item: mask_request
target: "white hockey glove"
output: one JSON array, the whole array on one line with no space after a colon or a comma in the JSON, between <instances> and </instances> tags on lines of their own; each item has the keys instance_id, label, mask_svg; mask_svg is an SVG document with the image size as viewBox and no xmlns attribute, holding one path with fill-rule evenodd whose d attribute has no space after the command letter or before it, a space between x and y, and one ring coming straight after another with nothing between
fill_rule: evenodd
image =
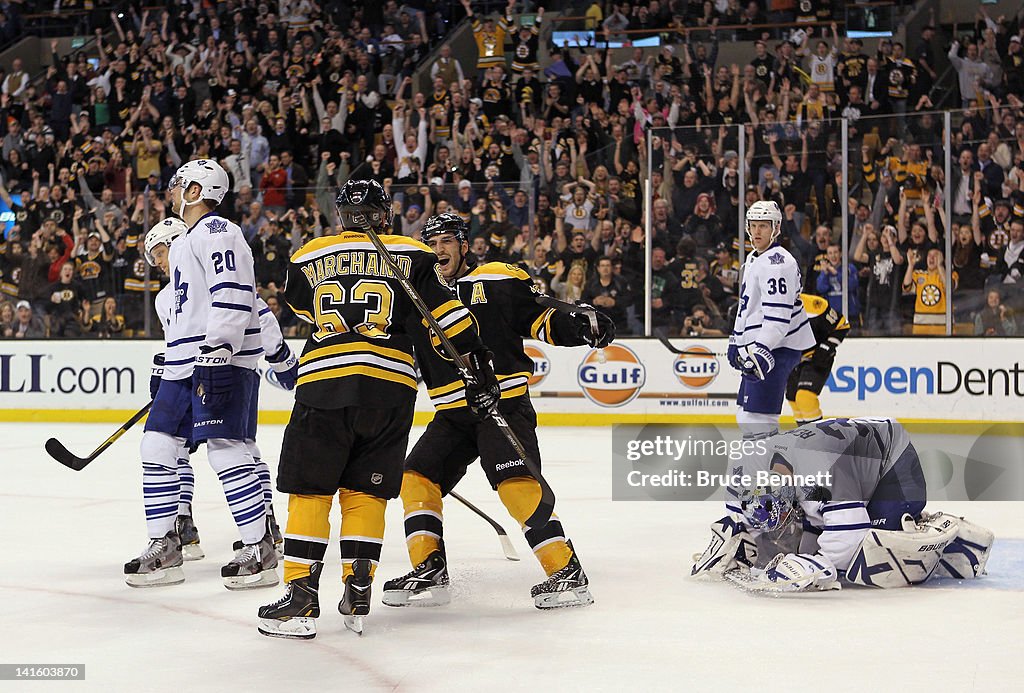
<instances>
[{"instance_id":1,"label":"white hockey glove","mask_svg":"<svg viewBox=\"0 0 1024 693\"><path fill-rule=\"evenodd\" d=\"M775 366L775 360L770 350L759 342L739 348L740 360L740 369L744 377L754 380L764 380L768 374Z\"/></svg>"},{"instance_id":2,"label":"white hockey glove","mask_svg":"<svg viewBox=\"0 0 1024 693\"><path fill-rule=\"evenodd\" d=\"M706 575L720 575L728 571L743 567L748 569L756 563L757 555L756 543L743 524L728 516L722 518L711 525L712 539L702 554L694 554L694 564L691 569L691 577Z\"/></svg>"},{"instance_id":3,"label":"white hockey glove","mask_svg":"<svg viewBox=\"0 0 1024 693\"><path fill-rule=\"evenodd\" d=\"M838 589L837 570L828 558L820 554L783 554L779 553L769 562L760 576L760 580L776 588L781 588L787 591L805 591Z\"/></svg>"}]
</instances>

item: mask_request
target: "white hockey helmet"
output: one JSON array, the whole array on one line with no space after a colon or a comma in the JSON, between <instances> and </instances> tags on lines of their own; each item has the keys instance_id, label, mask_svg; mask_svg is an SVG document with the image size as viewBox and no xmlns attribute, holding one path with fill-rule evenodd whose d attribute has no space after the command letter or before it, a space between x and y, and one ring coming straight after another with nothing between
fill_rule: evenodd
<instances>
[{"instance_id":1,"label":"white hockey helmet","mask_svg":"<svg viewBox=\"0 0 1024 693\"><path fill-rule=\"evenodd\" d=\"M144 252L145 258L150 265L155 267L156 265L152 252L158 245L165 244L169 247L172 241L188 231L188 225L183 221L175 217L169 217L154 225L146 234L144 242Z\"/></svg>"},{"instance_id":2,"label":"white hockey helmet","mask_svg":"<svg viewBox=\"0 0 1024 693\"><path fill-rule=\"evenodd\" d=\"M229 180L227 172L216 161L209 159L198 159L183 164L170 179L168 186L169 190L181 185L183 193L192 183L200 184L202 191L200 199L212 201L215 205L219 205L224 198L229 188ZM181 209L174 211L180 216L188 204L182 199Z\"/></svg>"},{"instance_id":3,"label":"white hockey helmet","mask_svg":"<svg viewBox=\"0 0 1024 693\"><path fill-rule=\"evenodd\" d=\"M776 202L760 200L755 202L746 210L745 221L745 230L748 236L750 235L750 221L770 221L772 225L772 242L776 239L781 232L782 214Z\"/></svg>"}]
</instances>

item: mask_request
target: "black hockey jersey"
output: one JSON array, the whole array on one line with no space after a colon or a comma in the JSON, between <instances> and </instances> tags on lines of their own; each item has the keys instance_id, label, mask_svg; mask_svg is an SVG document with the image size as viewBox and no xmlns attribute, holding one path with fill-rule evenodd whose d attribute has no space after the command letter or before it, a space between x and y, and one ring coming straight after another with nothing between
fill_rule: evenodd
<instances>
[{"instance_id":1,"label":"black hockey jersey","mask_svg":"<svg viewBox=\"0 0 1024 693\"><path fill-rule=\"evenodd\" d=\"M311 407L330 409L349 406L394 407L416 396L417 383L412 352L413 334L426 339L426 328L419 313L365 233L347 232L337 236L324 236L308 243L292 256L287 272L285 298L298 317L316 326L301 354L295 400ZM460 353L465 354L479 348L480 344L471 316L439 276L436 256L426 245L406 237L381 234L381 240Z\"/></svg>"},{"instance_id":2,"label":"black hockey jersey","mask_svg":"<svg viewBox=\"0 0 1024 693\"><path fill-rule=\"evenodd\" d=\"M576 346L584 343L577 335L573 320L569 315L538 305L535 299L539 295L529 274L517 265L493 262L478 266L455 282L458 297L469 310L478 328L481 339L493 354L494 370L501 387L502 401L528 395L527 379L533 374L533 360L524 352L523 339L530 338L560 346ZM452 362L443 356L435 338L428 343L425 335L417 335L415 344L418 364L432 402L437 410L466 409L464 384Z\"/></svg>"},{"instance_id":3,"label":"black hockey jersey","mask_svg":"<svg viewBox=\"0 0 1024 693\"><path fill-rule=\"evenodd\" d=\"M826 343L830 343L833 349L838 346L848 333L850 325L845 316L830 307L826 299L816 295L801 293L800 297L809 320L816 346ZM805 356L813 353L814 349L810 349Z\"/></svg>"}]
</instances>

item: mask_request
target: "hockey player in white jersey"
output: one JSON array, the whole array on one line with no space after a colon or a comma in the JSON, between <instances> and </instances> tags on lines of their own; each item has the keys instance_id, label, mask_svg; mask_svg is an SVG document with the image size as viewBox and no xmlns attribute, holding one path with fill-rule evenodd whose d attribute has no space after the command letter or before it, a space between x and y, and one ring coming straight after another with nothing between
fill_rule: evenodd
<instances>
[{"instance_id":1,"label":"hockey player in white jersey","mask_svg":"<svg viewBox=\"0 0 1024 693\"><path fill-rule=\"evenodd\" d=\"M844 582L886 588L918 584L935 575L964 579L983 575L994 537L990 531L946 513L925 513L927 487L918 454L901 424L890 418L859 418L816 421L765 440L767 454L731 467L732 484L727 490L726 510L731 514L712 525L713 541L692 567L692 575L746 570L757 565L757 540L777 536L793 524L803 529L797 553L779 553L761 569L747 575L754 589L794 591L835 589Z\"/></svg>"},{"instance_id":2,"label":"hockey player in white jersey","mask_svg":"<svg viewBox=\"0 0 1024 693\"><path fill-rule=\"evenodd\" d=\"M255 280L252 255L238 226L215 212L229 186L226 172L213 160L193 160L180 167L167 186L173 212L185 222L189 229L171 245L169 258L175 302L167 333L167 349L161 393L169 381L176 383L172 410L153 408L149 417L166 417L167 425L186 416L191 419L189 438L193 444L206 443L209 462L220 479L234 519L245 547L220 571L229 590L277 585L277 557L267 523L262 487L245 440L254 438L253 390L260 384L256 366L262 351L259 318L255 305Z\"/></svg>"},{"instance_id":3,"label":"hockey player in white jersey","mask_svg":"<svg viewBox=\"0 0 1024 693\"><path fill-rule=\"evenodd\" d=\"M740 290L740 301L728 349L728 362L744 375L737 397L737 422L746 437L769 435L777 430L788 377L792 369L799 363L802 353L816 344L800 296L802 278L798 264L789 252L776 243L781 229L782 215L776 203L771 201L757 201L746 211L746 231L754 248L745 261Z\"/></svg>"}]
</instances>

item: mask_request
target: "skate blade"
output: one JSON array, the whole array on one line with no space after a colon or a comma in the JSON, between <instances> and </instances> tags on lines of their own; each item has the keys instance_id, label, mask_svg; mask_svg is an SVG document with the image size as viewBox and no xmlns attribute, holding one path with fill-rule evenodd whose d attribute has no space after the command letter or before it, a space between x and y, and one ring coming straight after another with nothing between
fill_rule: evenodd
<instances>
[{"instance_id":1,"label":"skate blade","mask_svg":"<svg viewBox=\"0 0 1024 693\"><path fill-rule=\"evenodd\" d=\"M223 577L224 584L227 589L234 591L270 587L278 585L280 581L275 568L264 570L257 574L238 576Z\"/></svg>"},{"instance_id":2,"label":"skate blade","mask_svg":"<svg viewBox=\"0 0 1024 693\"><path fill-rule=\"evenodd\" d=\"M364 616L362 615L344 615L344 624L346 628L360 636L363 636Z\"/></svg>"},{"instance_id":3,"label":"skate blade","mask_svg":"<svg viewBox=\"0 0 1024 693\"><path fill-rule=\"evenodd\" d=\"M179 584L185 581L185 574L180 566L170 567L149 573L133 574L125 574L125 581L130 587L140 588L164 586Z\"/></svg>"},{"instance_id":4,"label":"skate blade","mask_svg":"<svg viewBox=\"0 0 1024 693\"><path fill-rule=\"evenodd\" d=\"M439 586L417 592L411 592L407 590L383 591L382 596L382 603L387 606L398 607L412 606L417 607L430 607L443 606L450 603L451 597L448 587Z\"/></svg>"},{"instance_id":5,"label":"skate blade","mask_svg":"<svg viewBox=\"0 0 1024 693\"><path fill-rule=\"evenodd\" d=\"M205 557L205 553L199 543L194 544L182 545L182 555L184 561L194 561L203 559Z\"/></svg>"},{"instance_id":6,"label":"skate blade","mask_svg":"<svg viewBox=\"0 0 1024 693\"><path fill-rule=\"evenodd\" d=\"M589 591L588 587L585 586L553 593L538 595L535 599L535 607L539 609L545 610L586 606L594 603L594 599Z\"/></svg>"},{"instance_id":7,"label":"skate blade","mask_svg":"<svg viewBox=\"0 0 1024 693\"><path fill-rule=\"evenodd\" d=\"M261 619L258 628L259 632L267 636L292 639L313 639L316 635L315 618L307 617L294 617L286 620L272 619Z\"/></svg>"}]
</instances>

